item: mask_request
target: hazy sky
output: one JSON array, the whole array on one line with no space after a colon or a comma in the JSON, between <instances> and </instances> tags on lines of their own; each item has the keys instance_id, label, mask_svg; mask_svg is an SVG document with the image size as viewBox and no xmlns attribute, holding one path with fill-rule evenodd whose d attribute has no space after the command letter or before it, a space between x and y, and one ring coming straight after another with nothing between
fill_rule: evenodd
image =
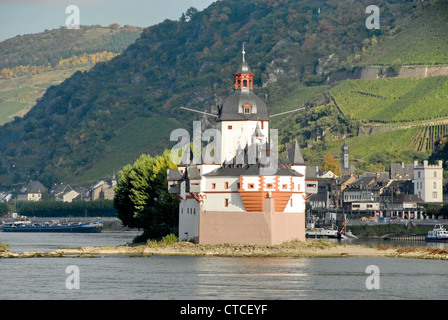
<instances>
[{"instance_id":1,"label":"hazy sky","mask_svg":"<svg viewBox=\"0 0 448 320\"><path fill-rule=\"evenodd\" d=\"M68 1L62 0L0 0L0 41L20 35L41 32L47 29L53 29L61 26L65 26L66 20L71 14L66 12L66 7L70 5L76 5L79 9L80 25L100 25L105 26L115 23L122 25L130 25L144 27L150 26L167 19L177 20L188 8L193 7L201 10L217 0L72 0Z\"/></svg>"}]
</instances>

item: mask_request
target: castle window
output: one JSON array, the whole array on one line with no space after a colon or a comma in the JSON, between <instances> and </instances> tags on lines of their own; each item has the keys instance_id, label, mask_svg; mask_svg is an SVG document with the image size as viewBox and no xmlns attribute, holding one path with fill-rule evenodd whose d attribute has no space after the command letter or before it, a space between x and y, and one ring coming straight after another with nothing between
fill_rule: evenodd
<instances>
[{"instance_id":1,"label":"castle window","mask_svg":"<svg viewBox=\"0 0 448 320\"><path fill-rule=\"evenodd\" d=\"M270 183L268 183L267 186L267 188L273 188L273 185Z\"/></svg>"},{"instance_id":2,"label":"castle window","mask_svg":"<svg viewBox=\"0 0 448 320\"><path fill-rule=\"evenodd\" d=\"M232 126L230 124L228 127L228 130L232 130Z\"/></svg>"},{"instance_id":3,"label":"castle window","mask_svg":"<svg viewBox=\"0 0 448 320\"><path fill-rule=\"evenodd\" d=\"M287 184L283 184L282 187L282 189L287 189Z\"/></svg>"},{"instance_id":4,"label":"castle window","mask_svg":"<svg viewBox=\"0 0 448 320\"><path fill-rule=\"evenodd\" d=\"M225 207L227 207L229 206L229 199L226 198L225 201L225 205L224 203Z\"/></svg>"},{"instance_id":5,"label":"castle window","mask_svg":"<svg viewBox=\"0 0 448 320\"><path fill-rule=\"evenodd\" d=\"M237 188L240 189L240 183L237 183Z\"/></svg>"},{"instance_id":6,"label":"castle window","mask_svg":"<svg viewBox=\"0 0 448 320\"><path fill-rule=\"evenodd\" d=\"M224 183L224 188L227 189L229 188L229 183L227 182Z\"/></svg>"},{"instance_id":7,"label":"castle window","mask_svg":"<svg viewBox=\"0 0 448 320\"><path fill-rule=\"evenodd\" d=\"M216 189L216 183L212 183L212 188L213 190Z\"/></svg>"},{"instance_id":8,"label":"castle window","mask_svg":"<svg viewBox=\"0 0 448 320\"><path fill-rule=\"evenodd\" d=\"M434 171L434 178L437 178L437 173L438 172Z\"/></svg>"},{"instance_id":9,"label":"castle window","mask_svg":"<svg viewBox=\"0 0 448 320\"><path fill-rule=\"evenodd\" d=\"M248 104L244 104L243 107L243 113L246 114L250 114L251 112L252 105Z\"/></svg>"},{"instance_id":10,"label":"castle window","mask_svg":"<svg viewBox=\"0 0 448 320\"><path fill-rule=\"evenodd\" d=\"M248 184L248 189L254 189L254 184Z\"/></svg>"}]
</instances>

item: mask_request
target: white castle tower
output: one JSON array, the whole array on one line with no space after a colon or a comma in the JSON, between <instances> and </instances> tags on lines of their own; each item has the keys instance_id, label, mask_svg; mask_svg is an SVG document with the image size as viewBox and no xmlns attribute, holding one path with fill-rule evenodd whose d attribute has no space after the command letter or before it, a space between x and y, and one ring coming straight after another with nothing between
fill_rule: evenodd
<instances>
[{"instance_id":1,"label":"white castle tower","mask_svg":"<svg viewBox=\"0 0 448 320\"><path fill-rule=\"evenodd\" d=\"M168 170L168 187L170 192L179 195L179 240L200 243L231 243L276 244L294 240L305 240L305 203L306 195L305 175L306 167L296 141L287 158L282 160L274 172L267 174L263 170L264 166L257 155L254 163L248 162L251 148L256 146L269 152L269 116L267 104L253 92L253 74L245 59L245 53L243 48L243 61L235 75L234 92L224 100L218 111L217 126L221 134L221 156L219 164L182 164L175 170Z\"/></svg>"}]
</instances>

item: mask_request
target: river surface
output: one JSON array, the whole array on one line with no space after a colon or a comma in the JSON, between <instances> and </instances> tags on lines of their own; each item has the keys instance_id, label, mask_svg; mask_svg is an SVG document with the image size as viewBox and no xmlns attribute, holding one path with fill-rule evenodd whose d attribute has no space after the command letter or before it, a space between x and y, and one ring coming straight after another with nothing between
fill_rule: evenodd
<instances>
[{"instance_id":1,"label":"river surface","mask_svg":"<svg viewBox=\"0 0 448 320\"><path fill-rule=\"evenodd\" d=\"M308 300L354 299L358 300L387 299L445 299L448 286L448 261L439 261L393 258L271 258L250 257L246 258L161 256L138 257L120 256L100 256L91 258L67 257L61 258L0 259L0 299L49 300L57 299L76 300L127 300L131 299L158 300ZM34 251L52 251L61 247L84 246L121 245L130 242L136 234L131 232L103 233L97 234L0 233L0 241L11 245L10 250L15 252ZM414 245L427 245L422 242Z\"/></svg>"}]
</instances>

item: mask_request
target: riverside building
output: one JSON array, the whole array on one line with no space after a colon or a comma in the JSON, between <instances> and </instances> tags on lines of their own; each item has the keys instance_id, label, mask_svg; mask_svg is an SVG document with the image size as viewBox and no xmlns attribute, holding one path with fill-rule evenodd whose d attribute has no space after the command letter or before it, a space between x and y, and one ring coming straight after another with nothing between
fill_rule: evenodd
<instances>
[{"instance_id":1,"label":"riverside building","mask_svg":"<svg viewBox=\"0 0 448 320\"><path fill-rule=\"evenodd\" d=\"M234 75L234 91L218 108L216 126L220 134L218 162L214 163L207 163L203 161L188 164L188 157L184 157L176 170L168 170L168 187L170 192L179 195L179 240L205 244L233 243L256 244L278 244L288 241L296 240L305 241L305 203L307 195L306 167L298 144L295 140L286 158L274 163L271 156L276 156L276 150L270 150L271 140L269 126L270 117L267 104L253 92L254 75L244 58L243 50L243 61L238 70ZM308 185L313 188L310 192L317 192L317 183L314 178ZM269 159L269 165L262 161L263 152ZM267 166L274 166L276 170L267 170Z\"/></svg>"},{"instance_id":2,"label":"riverside building","mask_svg":"<svg viewBox=\"0 0 448 320\"><path fill-rule=\"evenodd\" d=\"M425 203L442 204L443 202L443 170L442 161L440 160L435 164L430 164L425 159L421 165L418 161L414 161L414 194L418 195Z\"/></svg>"}]
</instances>

